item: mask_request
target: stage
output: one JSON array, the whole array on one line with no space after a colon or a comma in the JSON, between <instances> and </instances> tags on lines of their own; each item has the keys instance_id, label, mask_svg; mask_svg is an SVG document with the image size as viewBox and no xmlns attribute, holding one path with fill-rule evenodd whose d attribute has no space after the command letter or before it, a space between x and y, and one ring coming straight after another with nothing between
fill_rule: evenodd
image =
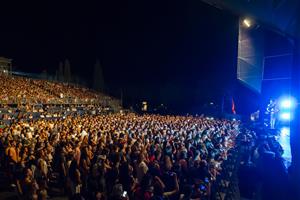
<instances>
[{"instance_id":1,"label":"stage","mask_svg":"<svg viewBox=\"0 0 300 200\"><path fill-rule=\"evenodd\" d=\"M290 139L290 127L288 126L281 126L283 127L279 128L280 133L276 136L277 141L279 142L282 147L284 151L283 155L281 156L284 158L285 162L285 166L288 167L291 165L291 156Z\"/></svg>"}]
</instances>

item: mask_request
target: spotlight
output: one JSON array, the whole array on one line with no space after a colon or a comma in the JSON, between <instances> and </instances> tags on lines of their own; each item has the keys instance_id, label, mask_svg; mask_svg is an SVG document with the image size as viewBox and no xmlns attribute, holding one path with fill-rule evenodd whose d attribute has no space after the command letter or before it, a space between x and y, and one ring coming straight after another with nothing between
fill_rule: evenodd
<instances>
[{"instance_id":1,"label":"spotlight","mask_svg":"<svg viewBox=\"0 0 300 200\"><path fill-rule=\"evenodd\" d=\"M289 100L285 100L281 102L281 107L286 108L291 108L292 102Z\"/></svg>"},{"instance_id":2,"label":"spotlight","mask_svg":"<svg viewBox=\"0 0 300 200\"><path fill-rule=\"evenodd\" d=\"M291 117L291 113L287 112L284 112L280 114L280 116L281 120L288 121L290 121Z\"/></svg>"},{"instance_id":3,"label":"spotlight","mask_svg":"<svg viewBox=\"0 0 300 200\"><path fill-rule=\"evenodd\" d=\"M248 28L250 28L252 24L250 19L246 18L243 20L243 24Z\"/></svg>"},{"instance_id":4,"label":"spotlight","mask_svg":"<svg viewBox=\"0 0 300 200\"><path fill-rule=\"evenodd\" d=\"M289 97L291 98L286 98L282 99L280 103L280 107L283 109L291 109L295 106L295 102L293 98Z\"/></svg>"}]
</instances>

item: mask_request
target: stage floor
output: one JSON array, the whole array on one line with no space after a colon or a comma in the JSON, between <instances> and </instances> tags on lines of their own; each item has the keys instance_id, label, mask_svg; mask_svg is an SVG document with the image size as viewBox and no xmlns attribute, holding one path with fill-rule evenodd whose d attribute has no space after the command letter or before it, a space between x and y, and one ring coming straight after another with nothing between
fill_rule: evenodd
<instances>
[{"instance_id":1,"label":"stage floor","mask_svg":"<svg viewBox=\"0 0 300 200\"><path fill-rule=\"evenodd\" d=\"M281 145L284 151L283 155L282 155L285 160L285 163L286 167L289 167L291 163L291 156L290 139L290 127L286 126L284 126L279 129L280 130L280 134L276 137L278 137L278 141Z\"/></svg>"}]
</instances>

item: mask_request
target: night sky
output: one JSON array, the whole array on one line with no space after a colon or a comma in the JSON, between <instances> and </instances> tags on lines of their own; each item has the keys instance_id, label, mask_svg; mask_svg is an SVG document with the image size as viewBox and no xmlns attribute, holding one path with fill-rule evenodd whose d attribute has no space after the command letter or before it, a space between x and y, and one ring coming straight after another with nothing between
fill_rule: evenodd
<instances>
[{"instance_id":1,"label":"night sky","mask_svg":"<svg viewBox=\"0 0 300 200\"><path fill-rule=\"evenodd\" d=\"M237 17L211 7L197 0L189 1L135 1L105 1L92 4L82 1L78 3L43 3L30 5L28 1L16 4L2 6L1 13L0 50L0 56L12 58L16 70L26 72L39 73L46 69L49 73L54 73L58 68L59 62L69 58L72 73L76 74L85 80L87 84L91 85L93 66L98 58L101 62L103 69L107 92L118 97L123 89L125 104L129 105L146 99L152 104L158 104L163 103L173 110L188 112L199 108L203 103L211 101L219 102L223 93L233 91L236 73L238 22Z\"/></svg>"}]
</instances>

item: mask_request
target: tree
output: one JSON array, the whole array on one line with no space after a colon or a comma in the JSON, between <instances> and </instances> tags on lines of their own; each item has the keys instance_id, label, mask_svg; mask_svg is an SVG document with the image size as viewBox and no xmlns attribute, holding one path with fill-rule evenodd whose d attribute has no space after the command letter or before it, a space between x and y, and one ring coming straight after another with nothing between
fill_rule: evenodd
<instances>
[{"instance_id":1,"label":"tree","mask_svg":"<svg viewBox=\"0 0 300 200\"><path fill-rule=\"evenodd\" d=\"M58 81L62 81L63 83L64 79L63 64L61 61L59 64L58 74L57 77L58 77Z\"/></svg>"},{"instance_id":2,"label":"tree","mask_svg":"<svg viewBox=\"0 0 300 200\"><path fill-rule=\"evenodd\" d=\"M71 82L72 78L71 74L70 63L68 59L66 59L64 65L64 81L69 82L67 83Z\"/></svg>"},{"instance_id":3,"label":"tree","mask_svg":"<svg viewBox=\"0 0 300 200\"><path fill-rule=\"evenodd\" d=\"M47 80L48 76L47 71L48 70L44 69L41 74L40 77L45 80Z\"/></svg>"},{"instance_id":4,"label":"tree","mask_svg":"<svg viewBox=\"0 0 300 200\"><path fill-rule=\"evenodd\" d=\"M93 88L97 91L103 92L104 90L104 80L102 67L99 60L97 59L95 64L94 67L94 75L93 84Z\"/></svg>"},{"instance_id":5,"label":"tree","mask_svg":"<svg viewBox=\"0 0 300 200\"><path fill-rule=\"evenodd\" d=\"M59 79L58 69L57 71L56 69L55 74L53 81L54 79L54 81L58 81Z\"/></svg>"}]
</instances>

